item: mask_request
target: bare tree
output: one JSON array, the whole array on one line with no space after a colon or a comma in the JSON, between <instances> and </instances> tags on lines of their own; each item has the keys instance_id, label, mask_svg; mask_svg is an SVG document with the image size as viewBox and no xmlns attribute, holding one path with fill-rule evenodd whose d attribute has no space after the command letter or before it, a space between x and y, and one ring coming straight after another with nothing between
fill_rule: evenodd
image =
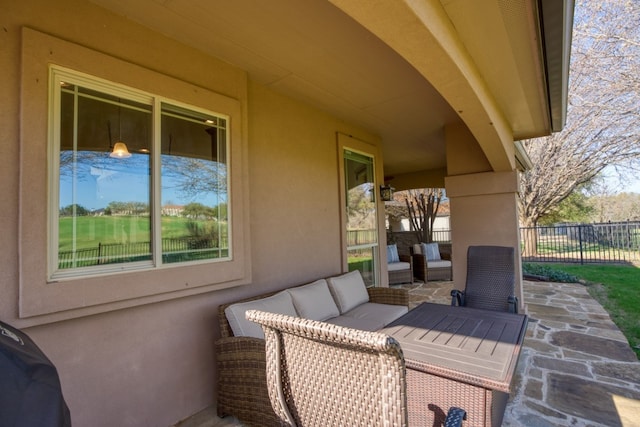
<instances>
[{"instance_id":1,"label":"bare tree","mask_svg":"<svg viewBox=\"0 0 640 427\"><path fill-rule=\"evenodd\" d=\"M437 188L426 188L401 191L394 194L394 199L399 204L387 206L386 210L388 215L392 218L399 220L405 218L409 219L412 229L415 233L417 241L428 243L433 241L433 226L442 200L444 196L444 190Z\"/></svg>"},{"instance_id":2,"label":"bare tree","mask_svg":"<svg viewBox=\"0 0 640 427\"><path fill-rule=\"evenodd\" d=\"M636 0L606 0L598 1L578 0L576 3L569 83L567 122L563 131L544 138L525 140L523 144L535 167L521 176L520 219L523 226L535 226L540 218L548 213L579 186L592 180L607 166L613 166L628 171L639 171L640 147L639 141L640 119L640 3ZM535 251L535 242L528 242L524 251Z\"/></svg>"}]
</instances>

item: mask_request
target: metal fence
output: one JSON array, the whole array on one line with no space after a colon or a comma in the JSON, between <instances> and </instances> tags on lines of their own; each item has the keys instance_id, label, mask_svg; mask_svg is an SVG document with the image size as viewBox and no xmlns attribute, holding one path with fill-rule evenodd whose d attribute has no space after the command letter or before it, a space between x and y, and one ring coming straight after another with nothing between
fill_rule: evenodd
<instances>
[{"instance_id":1,"label":"metal fence","mask_svg":"<svg viewBox=\"0 0 640 427\"><path fill-rule=\"evenodd\" d=\"M116 243L108 244L98 243L97 247L80 249L73 251L60 251L58 255L58 268L62 269L93 266L116 263L148 260L152 259L152 254L151 242L138 242L123 244ZM210 238L187 237L185 238L168 238L162 240L162 250L164 262L176 262L200 259L218 258L228 255L228 249L217 247L218 242Z\"/></svg>"},{"instance_id":2,"label":"metal fence","mask_svg":"<svg viewBox=\"0 0 640 427\"><path fill-rule=\"evenodd\" d=\"M560 225L545 227L524 227L520 229L520 233L522 245L522 260L526 262L563 262L584 264L589 263L630 263L640 261L640 222L619 222L617 223L602 223L567 225Z\"/></svg>"}]
</instances>

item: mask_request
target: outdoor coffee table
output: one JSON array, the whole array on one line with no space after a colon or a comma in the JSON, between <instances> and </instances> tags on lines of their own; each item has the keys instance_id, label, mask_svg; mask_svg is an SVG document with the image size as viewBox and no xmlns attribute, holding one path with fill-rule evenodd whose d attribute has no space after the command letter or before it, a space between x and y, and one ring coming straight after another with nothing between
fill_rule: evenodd
<instances>
[{"instance_id":1,"label":"outdoor coffee table","mask_svg":"<svg viewBox=\"0 0 640 427\"><path fill-rule=\"evenodd\" d=\"M467 412L467 420L463 426L500 426L509 394L511 382L516 367L527 326L528 318L524 315L428 303L423 303L380 331L394 337L400 344L404 354L407 370L407 393L410 426L426 426L441 425L450 406L460 407Z\"/></svg>"}]
</instances>

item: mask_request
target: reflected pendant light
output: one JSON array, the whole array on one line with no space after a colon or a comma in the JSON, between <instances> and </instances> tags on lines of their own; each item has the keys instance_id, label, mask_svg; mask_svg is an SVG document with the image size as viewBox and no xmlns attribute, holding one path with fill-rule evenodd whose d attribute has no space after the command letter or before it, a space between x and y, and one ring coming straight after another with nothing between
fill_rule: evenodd
<instances>
[{"instance_id":1,"label":"reflected pendant light","mask_svg":"<svg viewBox=\"0 0 640 427\"><path fill-rule=\"evenodd\" d=\"M131 157L131 153L128 150L126 144L122 142L121 135L121 108L119 105L118 110L119 134L118 141L114 144L113 149L109 156L113 158L123 159Z\"/></svg>"},{"instance_id":2,"label":"reflected pendant light","mask_svg":"<svg viewBox=\"0 0 640 427\"><path fill-rule=\"evenodd\" d=\"M122 159L131 157L131 153L129 152L125 143L120 141L119 141L114 144L113 150L110 154L109 156L113 158L118 158Z\"/></svg>"}]
</instances>

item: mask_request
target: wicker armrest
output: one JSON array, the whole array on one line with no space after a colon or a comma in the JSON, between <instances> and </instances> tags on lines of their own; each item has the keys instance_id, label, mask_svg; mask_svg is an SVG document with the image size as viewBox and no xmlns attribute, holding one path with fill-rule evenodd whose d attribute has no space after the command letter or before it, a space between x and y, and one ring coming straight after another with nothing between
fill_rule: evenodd
<instances>
[{"instance_id":1,"label":"wicker armrest","mask_svg":"<svg viewBox=\"0 0 640 427\"><path fill-rule=\"evenodd\" d=\"M413 264L413 257L410 255L399 255L399 260L402 262L406 262L412 264Z\"/></svg>"},{"instance_id":2,"label":"wicker armrest","mask_svg":"<svg viewBox=\"0 0 640 427\"><path fill-rule=\"evenodd\" d=\"M269 399L266 378L266 366L265 343L263 339L248 337L228 337L217 340L214 347L215 349L218 381L217 392L217 411L219 416L234 415L247 426L275 426L279 425Z\"/></svg>"},{"instance_id":3,"label":"wicker armrest","mask_svg":"<svg viewBox=\"0 0 640 427\"><path fill-rule=\"evenodd\" d=\"M372 287L367 289L369 294L370 302L383 304L400 305L409 306L409 294L407 289L399 288L392 288Z\"/></svg>"},{"instance_id":4,"label":"wicker armrest","mask_svg":"<svg viewBox=\"0 0 640 427\"><path fill-rule=\"evenodd\" d=\"M421 254L414 254L410 257L412 257L412 261L415 269L426 269L427 262L425 256Z\"/></svg>"}]
</instances>

